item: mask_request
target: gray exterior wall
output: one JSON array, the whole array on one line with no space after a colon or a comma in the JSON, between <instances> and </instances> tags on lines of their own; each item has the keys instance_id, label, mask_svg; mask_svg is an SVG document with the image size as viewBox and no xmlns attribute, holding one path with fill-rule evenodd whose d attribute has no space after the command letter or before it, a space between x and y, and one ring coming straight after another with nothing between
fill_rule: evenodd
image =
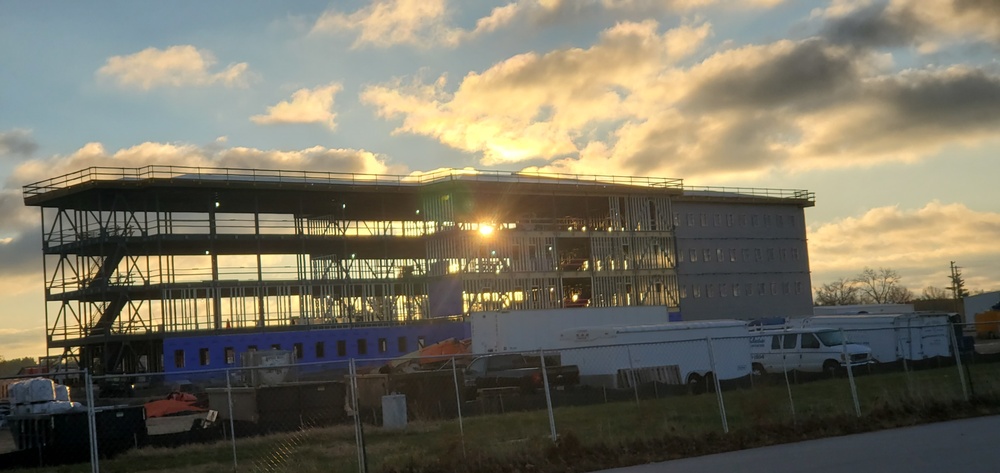
<instances>
[{"instance_id":1,"label":"gray exterior wall","mask_svg":"<svg viewBox=\"0 0 1000 473\"><path fill-rule=\"evenodd\" d=\"M796 203L741 203L737 201L700 201L695 196L674 199L674 216L677 252L677 269L682 320L698 320L731 318L745 320L763 317L811 315L813 306L803 206Z\"/></svg>"}]
</instances>

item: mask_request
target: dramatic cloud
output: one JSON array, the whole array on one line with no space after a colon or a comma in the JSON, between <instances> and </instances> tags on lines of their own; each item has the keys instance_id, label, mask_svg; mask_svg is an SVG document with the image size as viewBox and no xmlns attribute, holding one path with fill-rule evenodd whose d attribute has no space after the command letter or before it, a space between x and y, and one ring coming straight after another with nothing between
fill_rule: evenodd
<instances>
[{"instance_id":1,"label":"dramatic cloud","mask_svg":"<svg viewBox=\"0 0 1000 473\"><path fill-rule=\"evenodd\" d=\"M968 268L965 275L971 289L1000 289L1000 249L994 243L1000 239L1000 213L974 211L961 204L944 204L933 200L920 209L906 210L894 206L875 208L858 217L849 217L833 222L810 227L808 232L810 263L817 285L843 275L855 274L865 267L892 267L905 276L904 284L912 288L944 285L951 261L957 261Z\"/></svg>"},{"instance_id":2,"label":"dramatic cloud","mask_svg":"<svg viewBox=\"0 0 1000 473\"><path fill-rule=\"evenodd\" d=\"M362 91L362 100L376 107L381 118L402 120L395 132L427 136L456 149L480 155L482 164L524 163L546 171L581 173L610 168L621 174L710 177L715 181L752 179L778 169L787 172L920 160L950 145L975 145L1000 138L1000 74L983 69L961 66L894 71L891 58L874 50L834 44L820 37L744 46L717 52L688 67L680 61L698 51L710 31L708 25L680 27L660 34L656 22L621 23L603 32L592 48L556 50L543 55L531 53L511 57L481 72L468 73L453 89L444 75L429 83L416 79L372 86Z\"/></svg>"},{"instance_id":3,"label":"dramatic cloud","mask_svg":"<svg viewBox=\"0 0 1000 473\"><path fill-rule=\"evenodd\" d=\"M196 49L190 45L171 46L164 50L149 48L134 54L123 56L113 56L97 71L98 75L110 78L123 87L147 90L158 87L206 86L220 84L227 87L244 87L248 79L248 65L244 63L233 64L217 72L210 71L216 60L210 51Z\"/></svg>"},{"instance_id":4,"label":"dramatic cloud","mask_svg":"<svg viewBox=\"0 0 1000 473\"><path fill-rule=\"evenodd\" d=\"M448 81L442 76L431 84L399 82L370 87L362 92L362 100L377 107L380 115L386 118L403 118L403 124L396 131L431 136L454 148L484 154L483 164L514 162L540 157L548 158L577 152L575 141L584 130L598 124L613 123L630 115L625 99L629 92L656 79L665 64L673 63L694 51L709 34L708 25L677 28L658 36L656 22L647 21L642 23L623 23L604 32L598 44L589 49L567 49L540 55L532 53L512 57L481 73L469 73L452 95L444 91Z\"/></svg>"},{"instance_id":5,"label":"dramatic cloud","mask_svg":"<svg viewBox=\"0 0 1000 473\"><path fill-rule=\"evenodd\" d=\"M647 18L655 13L674 12L687 12L706 7L745 8L772 7L785 0L517 0L493 9L487 16L478 19L473 29L464 29L451 24L452 13L446 0L373 0L368 6L351 13L329 10L323 13L313 26L312 33L338 34L349 31L357 35L352 47L370 46L383 48L403 44L421 47L441 46L454 47L466 40L516 25L540 26L585 17L598 18L613 13L635 18Z\"/></svg>"},{"instance_id":6,"label":"dramatic cloud","mask_svg":"<svg viewBox=\"0 0 1000 473\"><path fill-rule=\"evenodd\" d=\"M822 34L833 42L870 47L917 45L920 50L927 52L938 50L939 43L968 41L994 43L1000 45L1000 3L995 0L893 0L875 3L859 2L851 4L837 2L820 15L827 19Z\"/></svg>"},{"instance_id":7,"label":"dramatic cloud","mask_svg":"<svg viewBox=\"0 0 1000 473\"><path fill-rule=\"evenodd\" d=\"M338 83L332 83L312 89L300 89L293 93L290 101L283 101L274 106L268 107L267 114L251 116L251 122L262 124L315 123L321 124L332 130L336 129L336 114L333 110L335 96L343 87Z\"/></svg>"},{"instance_id":8,"label":"dramatic cloud","mask_svg":"<svg viewBox=\"0 0 1000 473\"><path fill-rule=\"evenodd\" d=\"M32 137L29 130L15 129L10 131L0 131L0 158L7 157L29 157L37 150L38 146Z\"/></svg>"}]
</instances>

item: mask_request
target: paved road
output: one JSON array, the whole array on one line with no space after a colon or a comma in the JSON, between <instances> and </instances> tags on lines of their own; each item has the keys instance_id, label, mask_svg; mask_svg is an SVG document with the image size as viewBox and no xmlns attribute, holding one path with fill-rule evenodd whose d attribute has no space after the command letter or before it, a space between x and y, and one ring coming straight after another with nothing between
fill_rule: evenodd
<instances>
[{"instance_id":1,"label":"paved road","mask_svg":"<svg viewBox=\"0 0 1000 473\"><path fill-rule=\"evenodd\" d=\"M878 472L923 473L1000 473L1000 416L992 416L808 441L616 469L605 470L606 473L713 473L717 472L732 473L755 472L778 473L855 473Z\"/></svg>"}]
</instances>

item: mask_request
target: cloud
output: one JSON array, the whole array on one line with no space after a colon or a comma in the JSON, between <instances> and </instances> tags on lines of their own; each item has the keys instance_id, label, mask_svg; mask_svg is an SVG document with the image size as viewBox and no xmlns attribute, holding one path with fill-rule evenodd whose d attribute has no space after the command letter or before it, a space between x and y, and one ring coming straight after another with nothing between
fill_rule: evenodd
<instances>
[{"instance_id":1,"label":"cloud","mask_svg":"<svg viewBox=\"0 0 1000 473\"><path fill-rule=\"evenodd\" d=\"M835 43L871 47L894 47L914 45L924 52L938 51L941 42L958 42L967 41L992 43L1000 46L1000 4L994 0L892 0L878 3L859 2L849 5L842 2L837 2L820 15L827 20L821 34Z\"/></svg>"},{"instance_id":2,"label":"cloud","mask_svg":"<svg viewBox=\"0 0 1000 473\"><path fill-rule=\"evenodd\" d=\"M941 287L947 282L950 261L956 261L966 268L965 275L971 289L1000 289L1000 249L994 243L1000 239L1000 213L975 211L959 203L949 204L933 201L918 209L901 209L895 206L873 208L862 215L808 227L810 263L817 285L843 275L851 276L865 267L892 267L904 275L904 284L912 288L921 288L930 285Z\"/></svg>"},{"instance_id":3,"label":"cloud","mask_svg":"<svg viewBox=\"0 0 1000 473\"><path fill-rule=\"evenodd\" d=\"M332 83L311 89L302 88L293 93L290 101L283 101L273 106L268 107L267 114L261 115L255 115L250 118L254 123L266 125L273 124L304 123L317 123L325 126L332 130L336 129L336 114L333 110L335 95L342 90L342 85L338 83Z\"/></svg>"},{"instance_id":4,"label":"cloud","mask_svg":"<svg viewBox=\"0 0 1000 473\"><path fill-rule=\"evenodd\" d=\"M474 28L464 29L451 23L452 15L448 0L372 0L368 6L349 13L331 9L323 13L312 27L312 34L340 34L347 32L357 34L352 47L358 48L366 46L385 48L400 45L423 47L443 46L455 47L463 42L516 25L540 26L560 22L569 22L582 18L605 18L612 13L634 18L647 18L656 14L676 12L689 12L708 7L720 7L734 9L773 7L785 0L524 0L516 0L491 10L489 14L476 20Z\"/></svg>"},{"instance_id":5,"label":"cloud","mask_svg":"<svg viewBox=\"0 0 1000 473\"><path fill-rule=\"evenodd\" d=\"M630 115L625 100L631 91L653 81L662 70L664 64L670 64L692 54L710 33L709 25L686 26L658 34L656 21L646 21L641 23L622 23L603 32L597 44L588 49L564 49L541 55L530 53L514 56L480 73L468 73L453 94L446 91L447 78L443 76L429 84L396 82L367 87L361 94L362 101L376 107L380 116L390 119L403 118L403 123L394 131L430 136L456 149L483 153L483 163L489 165L565 155L578 151L575 141L588 127L614 122Z\"/></svg>"},{"instance_id":6,"label":"cloud","mask_svg":"<svg viewBox=\"0 0 1000 473\"><path fill-rule=\"evenodd\" d=\"M619 174L677 176L696 180L711 176L714 182L754 179L777 171L787 173L829 168L862 167L924 159L949 145L974 146L1000 139L1000 74L971 66L933 67L895 71L890 58L875 50L832 43L821 36L720 50L689 66L684 60L699 54L711 32L710 25L686 25L660 33L658 23L650 21L624 22L604 31L590 48L564 48L544 54L527 53L511 57L480 72L470 72L453 86L444 75L430 81L414 78L370 86L361 92L362 102L375 107L380 117L401 122L393 132L427 136L447 146L477 155L482 165L520 164L544 171L586 173L612 168Z\"/></svg>"},{"instance_id":7,"label":"cloud","mask_svg":"<svg viewBox=\"0 0 1000 473\"><path fill-rule=\"evenodd\" d=\"M0 158L8 157L29 157L37 150L38 146L32 137L30 130L18 129L14 129L9 131L0 131Z\"/></svg>"},{"instance_id":8,"label":"cloud","mask_svg":"<svg viewBox=\"0 0 1000 473\"><path fill-rule=\"evenodd\" d=\"M210 51L197 49L190 45L178 45L162 50L151 47L130 55L110 57L102 67L97 71L97 75L107 77L115 81L121 87L148 90L158 87L177 87L222 85L226 87L246 87L249 73L247 63L232 64L216 73L210 70L217 61Z\"/></svg>"},{"instance_id":9,"label":"cloud","mask_svg":"<svg viewBox=\"0 0 1000 473\"><path fill-rule=\"evenodd\" d=\"M0 347L3 347L0 353L5 359L11 359L23 357L36 357L45 354L45 327L41 326L15 329L7 328L0 328Z\"/></svg>"}]
</instances>

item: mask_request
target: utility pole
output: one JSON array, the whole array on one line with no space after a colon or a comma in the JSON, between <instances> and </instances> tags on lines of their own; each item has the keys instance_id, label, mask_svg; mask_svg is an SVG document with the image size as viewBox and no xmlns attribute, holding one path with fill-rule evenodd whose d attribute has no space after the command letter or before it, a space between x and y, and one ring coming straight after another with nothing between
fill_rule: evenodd
<instances>
[{"instance_id":1,"label":"utility pole","mask_svg":"<svg viewBox=\"0 0 1000 473\"><path fill-rule=\"evenodd\" d=\"M951 286L947 288L953 292L953 298L956 302L956 312L962 313L962 301L968 294L964 287L964 280L961 274L961 268L956 265L954 261L950 261L951 276L950 274Z\"/></svg>"}]
</instances>

